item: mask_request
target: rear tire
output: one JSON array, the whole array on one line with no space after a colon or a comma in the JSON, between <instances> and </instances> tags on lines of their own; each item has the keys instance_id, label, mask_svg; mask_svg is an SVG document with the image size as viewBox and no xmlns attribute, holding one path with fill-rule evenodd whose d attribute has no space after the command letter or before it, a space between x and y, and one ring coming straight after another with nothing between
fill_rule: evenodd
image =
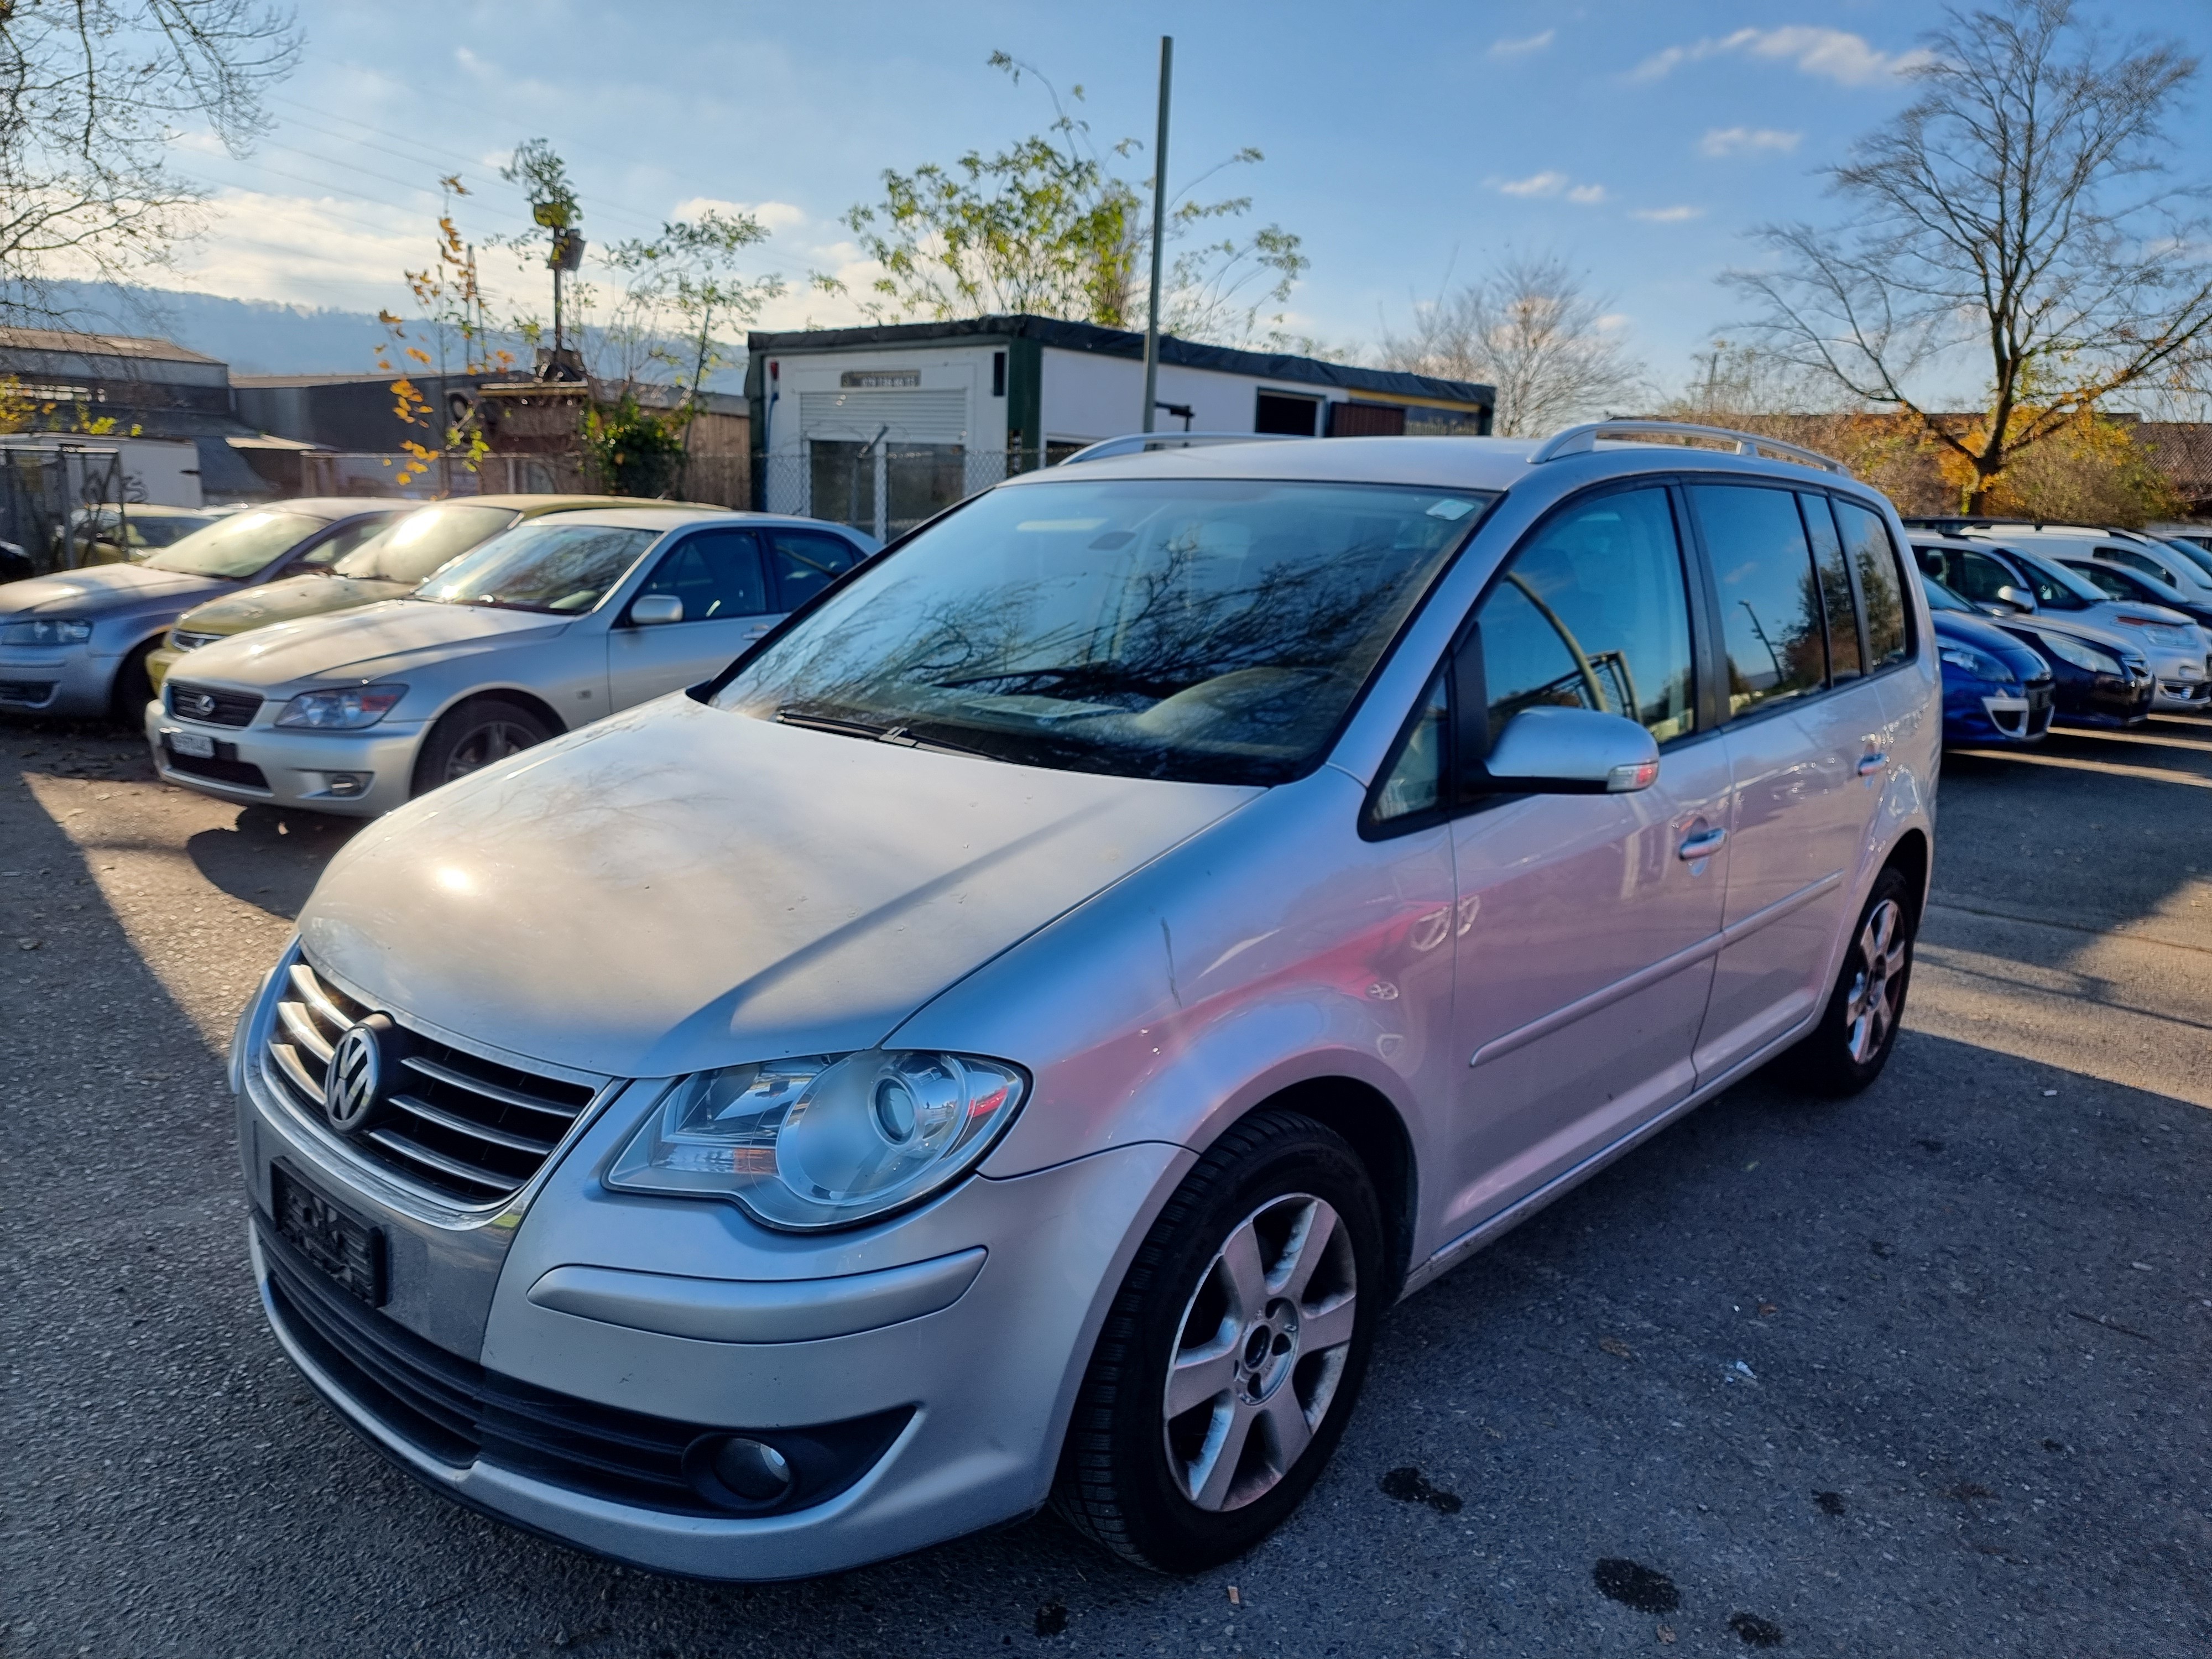
<instances>
[{"instance_id":1,"label":"rear tire","mask_svg":"<svg viewBox=\"0 0 2212 1659\"><path fill-rule=\"evenodd\" d=\"M1342 1138L1301 1114L1267 1109L1236 1124L1191 1170L1147 1234L1110 1309L1077 1400L1053 1500L1076 1530L1129 1561L1165 1573L1198 1572L1243 1553L1282 1523L1319 1477L1352 1411L1387 1291L1380 1206L1363 1165Z\"/></svg>"},{"instance_id":2,"label":"rear tire","mask_svg":"<svg viewBox=\"0 0 2212 1659\"><path fill-rule=\"evenodd\" d=\"M1792 1081L1810 1092L1834 1097L1850 1097L1869 1087L1886 1067L1901 1026L1918 918L1918 898L1899 869L1892 865L1880 874L1854 927L1851 940L1820 1024L1784 1057L1784 1067Z\"/></svg>"},{"instance_id":3,"label":"rear tire","mask_svg":"<svg viewBox=\"0 0 2212 1659\"><path fill-rule=\"evenodd\" d=\"M495 761L546 740L555 733L544 718L527 707L507 699L486 696L464 704L442 717L433 729L417 760L410 795L416 798L443 784L459 779Z\"/></svg>"}]
</instances>

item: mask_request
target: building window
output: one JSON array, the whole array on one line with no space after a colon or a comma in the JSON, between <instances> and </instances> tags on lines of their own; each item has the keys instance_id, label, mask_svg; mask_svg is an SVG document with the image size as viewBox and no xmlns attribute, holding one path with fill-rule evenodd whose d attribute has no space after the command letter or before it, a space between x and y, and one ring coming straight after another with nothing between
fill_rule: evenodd
<instances>
[{"instance_id":1,"label":"building window","mask_svg":"<svg viewBox=\"0 0 2212 1659\"><path fill-rule=\"evenodd\" d=\"M1006 394L1007 353L1002 350L993 353L992 368L992 397L1003 398Z\"/></svg>"},{"instance_id":2,"label":"building window","mask_svg":"<svg viewBox=\"0 0 2212 1659\"><path fill-rule=\"evenodd\" d=\"M1312 437L1316 435L1320 398L1262 390L1257 393L1254 430L1255 434Z\"/></svg>"}]
</instances>

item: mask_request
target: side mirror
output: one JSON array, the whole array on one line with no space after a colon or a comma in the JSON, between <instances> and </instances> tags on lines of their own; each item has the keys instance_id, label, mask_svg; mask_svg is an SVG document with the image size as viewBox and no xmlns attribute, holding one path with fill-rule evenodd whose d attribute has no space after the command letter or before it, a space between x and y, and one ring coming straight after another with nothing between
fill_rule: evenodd
<instances>
[{"instance_id":1,"label":"side mirror","mask_svg":"<svg viewBox=\"0 0 2212 1659\"><path fill-rule=\"evenodd\" d=\"M663 593L648 593L634 599L629 610L629 621L635 626L655 626L682 622L685 618L683 600L678 595Z\"/></svg>"},{"instance_id":2,"label":"side mirror","mask_svg":"<svg viewBox=\"0 0 2212 1659\"><path fill-rule=\"evenodd\" d=\"M2037 603L2033 595L2022 588L2009 584L1998 587L1994 597L1997 602L2010 608L2016 613L2033 613L2037 608Z\"/></svg>"},{"instance_id":3,"label":"side mirror","mask_svg":"<svg viewBox=\"0 0 2212 1659\"><path fill-rule=\"evenodd\" d=\"M1485 763L1492 791L1501 793L1613 793L1637 792L1650 787L1656 780L1660 764L1656 744L1647 728L1623 716L1577 708L1538 707L1523 710L1510 720L1492 745Z\"/></svg>"}]
</instances>

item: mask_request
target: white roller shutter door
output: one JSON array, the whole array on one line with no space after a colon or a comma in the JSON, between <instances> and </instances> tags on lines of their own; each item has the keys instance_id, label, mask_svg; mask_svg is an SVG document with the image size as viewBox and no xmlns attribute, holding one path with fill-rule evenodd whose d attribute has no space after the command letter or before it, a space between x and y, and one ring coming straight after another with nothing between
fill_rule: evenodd
<instances>
[{"instance_id":1,"label":"white roller shutter door","mask_svg":"<svg viewBox=\"0 0 2212 1659\"><path fill-rule=\"evenodd\" d=\"M968 439L968 392L963 389L871 389L836 392L805 392L799 395L802 437L866 441L873 439L879 429L888 427L886 443L964 444Z\"/></svg>"}]
</instances>

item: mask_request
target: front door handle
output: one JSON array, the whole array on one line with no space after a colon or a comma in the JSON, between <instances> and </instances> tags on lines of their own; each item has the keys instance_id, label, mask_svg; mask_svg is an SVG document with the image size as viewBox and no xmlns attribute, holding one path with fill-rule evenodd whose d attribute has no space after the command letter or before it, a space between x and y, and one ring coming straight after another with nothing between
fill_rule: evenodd
<instances>
[{"instance_id":1,"label":"front door handle","mask_svg":"<svg viewBox=\"0 0 2212 1659\"><path fill-rule=\"evenodd\" d=\"M1869 776L1881 770L1886 766L1888 757L1886 752L1871 751L1862 757L1857 764L1857 774L1862 777Z\"/></svg>"},{"instance_id":2,"label":"front door handle","mask_svg":"<svg viewBox=\"0 0 2212 1659\"><path fill-rule=\"evenodd\" d=\"M1681 842L1678 850L1678 857L1686 861L1695 861L1710 856L1719 849L1727 839L1728 832L1725 828L1710 828L1688 837Z\"/></svg>"}]
</instances>

